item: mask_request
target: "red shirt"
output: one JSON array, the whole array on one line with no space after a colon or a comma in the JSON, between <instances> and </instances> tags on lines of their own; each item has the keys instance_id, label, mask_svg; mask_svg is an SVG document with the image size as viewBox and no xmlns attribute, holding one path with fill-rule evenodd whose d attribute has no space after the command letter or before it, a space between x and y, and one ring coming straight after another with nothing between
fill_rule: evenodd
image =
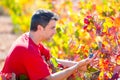
<instances>
[{"instance_id":1,"label":"red shirt","mask_svg":"<svg viewBox=\"0 0 120 80\"><path fill-rule=\"evenodd\" d=\"M46 77L46 76L50 75L49 68L46 62L42 57L43 54L45 56L47 60L50 58L49 50L45 48L42 44L36 45L32 40L27 34L26 32L25 34L24 34L16 40L12 47L11 48L9 52L9 54L6 59L4 66L2 70L3 73L10 73L14 72L18 78L19 77L21 76L19 75L24 75L30 79L28 80L36 80L40 79L39 80Z\"/></svg>"}]
</instances>

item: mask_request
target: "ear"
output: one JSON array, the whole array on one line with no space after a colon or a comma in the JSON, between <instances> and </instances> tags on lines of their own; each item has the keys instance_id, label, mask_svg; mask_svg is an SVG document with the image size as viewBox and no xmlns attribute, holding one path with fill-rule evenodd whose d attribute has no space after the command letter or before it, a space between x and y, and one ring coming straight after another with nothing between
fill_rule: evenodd
<instances>
[{"instance_id":1,"label":"ear","mask_svg":"<svg viewBox=\"0 0 120 80\"><path fill-rule=\"evenodd\" d=\"M43 27L40 25L38 25L37 28L37 30L43 30Z\"/></svg>"}]
</instances>

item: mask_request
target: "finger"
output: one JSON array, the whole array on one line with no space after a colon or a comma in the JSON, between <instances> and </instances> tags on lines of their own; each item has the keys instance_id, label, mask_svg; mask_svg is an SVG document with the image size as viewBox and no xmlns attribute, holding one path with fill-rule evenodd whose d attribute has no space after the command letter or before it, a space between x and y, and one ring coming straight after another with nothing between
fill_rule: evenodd
<instances>
[{"instance_id":1,"label":"finger","mask_svg":"<svg viewBox=\"0 0 120 80\"><path fill-rule=\"evenodd\" d=\"M87 63L90 64L88 63L94 62L94 60L97 56L98 55L98 51L96 51L93 56L94 57L89 58L89 59Z\"/></svg>"},{"instance_id":2,"label":"finger","mask_svg":"<svg viewBox=\"0 0 120 80\"><path fill-rule=\"evenodd\" d=\"M94 60L97 56L99 52L100 51L96 51L93 56L93 58Z\"/></svg>"},{"instance_id":3,"label":"finger","mask_svg":"<svg viewBox=\"0 0 120 80\"><path fill-rule=\"evenodd\" d=\"M94 66L99 64L99 61L97 60L95 60L89 64L92 66Z\"/></svg>"}]
</instances>

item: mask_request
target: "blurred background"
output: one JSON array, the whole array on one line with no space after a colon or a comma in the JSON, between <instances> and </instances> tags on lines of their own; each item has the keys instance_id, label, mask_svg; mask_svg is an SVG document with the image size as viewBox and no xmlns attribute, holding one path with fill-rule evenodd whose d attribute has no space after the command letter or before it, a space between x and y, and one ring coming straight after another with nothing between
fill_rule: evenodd
<instances>
[{"instance_id":1,"label":"blurred background","mask_svg":"<svg viewBox=\"0 0 120 80\"><path fill-rule=\"evenodd\" d=\"M100 54L101 54L98 59L99 59L99 64L97 67L93 68L95 66L89 67L93 69L91 72L89 68L88 74L89 73L97 71L101 71L99 75L97 75L100 80L107 80L108 78L112 78L114 70L114 68L120 64L120 60L119 55L120 55L119 51L120 51L119 47L120 41L120 28L119 30L120 24L120 5L119 7L120 1L118 0L67 0L0 0L0 69L1 71L3 64L4 66L4 60L10 48L10 47L16 38L21 34L27 31L29 31L30 24L30 20L33 13L37 10L42 8L43 9L48 9L58 14L60 18L60 19L57 23L56 29L57 31L51 42L47 43L48 42L44 42L44 43L50 50L53 56L57 58L66 59L77 61L78 61L85 58L89 56L89 53L91 53L91 48L93 52L94 51L99 50ZM80 77L82 76L78 75L80 76L77 75L76 80L81 80ZM56 66L58 64L53 60L54 65ZM88 78L87 73L83 73L86 74Z\"/></svg>"}]
</instances>

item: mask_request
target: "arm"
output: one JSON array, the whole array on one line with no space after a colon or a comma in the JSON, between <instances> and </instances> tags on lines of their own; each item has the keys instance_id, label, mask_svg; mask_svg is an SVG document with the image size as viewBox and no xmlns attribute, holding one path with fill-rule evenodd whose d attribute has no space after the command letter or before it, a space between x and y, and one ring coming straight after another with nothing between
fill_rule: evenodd
<instances>
[{"instance_id":1,"label":"arm","mask_svg":"<svg viewBox=\"0 0 120 80\"><path fill-rule=\"evenodd\" d=\"M51 76L45 77L49 80L63 80L70 76L72 74L78 69L79 69L79 67L83 65L87 65L88 63L89 58L82 60L76 64L68 68L63 70L50 75Z\"/></svg>"},{"instance_id":2,"label":"arm","mask_svg":"<svg viewBox=\"0 0 120 80\"><path fill-rule=\"evenodd\" d=\"M67 60L57 59L57 62L60 63L65 67L70 67L78 63L79 62L71 61Z\"/></svg>"},{"instance_id":3,"label":"arm","mask_svg":"<svg viewBox=\"0 0 120 80\"><path fill-rule=\"evenodd\" d=\"M84 66L86 66L87 65L95 59L98 53L94 53L96 54L91 58L87 58L78 62L74 64L74 63L71 63L71 66L73 64L73 66L70 67L61 71L54 73L46 77L48 80L63 80L67 78L77 70L81 67ZM66 61L64 64L67 63Z\"/></svg>"},{"instance_id":4,"label":"arm","mask_svg":"<svg viewBox=\"0 0 120 80\"><path fill-rule=\"evenodd\" d=\"M72 66L78 63L79 62L65 60L59 59L57 59L57 62L61 63L64 67L68 67L67 68ZM80 67L79 70L79 71L84 72L87 70L87 65L84 65Z\"/></svg>"}]
</instances>

